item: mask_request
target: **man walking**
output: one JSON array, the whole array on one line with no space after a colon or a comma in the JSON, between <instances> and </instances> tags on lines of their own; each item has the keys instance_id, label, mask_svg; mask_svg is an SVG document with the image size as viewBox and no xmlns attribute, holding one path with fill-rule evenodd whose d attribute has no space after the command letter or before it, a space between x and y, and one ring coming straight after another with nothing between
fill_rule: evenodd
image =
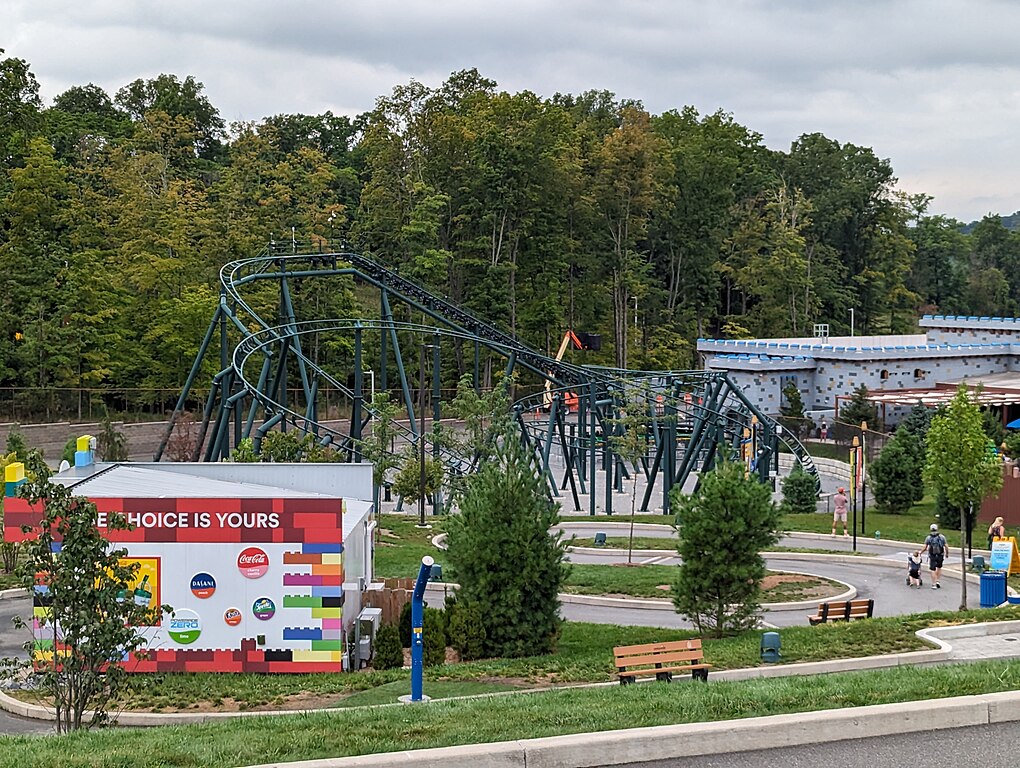
<instances>
[{"instance_id":1,"label":"man walking","mask_svg":"<svg viewBox=\"0 0 1020 768\"><path fill-rule=\"evenodd\" d=\"M940 577L944 559L948 554L948 548L946 538L939 532L938 525L933 523L930 527L930 532L924 542L923 548L928 553L929 567L932 574L932 589L941 589Z\"/></svg>"},{"instance_id":2,"label":"man walking","mask_svg":"<svg viewBox=\"0 0 1020 768\"><path fill-rule=\"evenodd\" d=\"M847 515L848 499L845 493L845 488L839 487L837 493L833 496L834 510L831 536L836 536L837 522L842 522L844 536L849 536L847 525Z\"/></svg>"}]
</instances>

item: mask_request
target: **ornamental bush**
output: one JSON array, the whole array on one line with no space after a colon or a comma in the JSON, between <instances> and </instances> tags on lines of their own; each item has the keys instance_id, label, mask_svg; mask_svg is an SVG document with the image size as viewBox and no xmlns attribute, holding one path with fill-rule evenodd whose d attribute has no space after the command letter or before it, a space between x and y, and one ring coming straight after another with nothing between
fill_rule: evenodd
<instances>
[{"instance_id":1,"label":"ornamental bush","mask_svg":"<svg viewBox=\"0 0 1020 768\"><path fill-rule=\"evenodd\" d=\"M784 513L793 514L812 513L816 511L817 489L815 477L804 471L799 463L794 466L791 473L783 479L781 485L783 497L782 508Z\"/></svg>"},{"instance_id":2,"label":"ornamental bush","mask_svg":"<svg viewBox=\"0 0 1020 768\"><path fill-rule=\"evenodd\" d=\"M400 640L399 632L396 626L391 624L382 624L376 634L373 661L373 667L378 670L395 669L402 668L404 661L403 650Z\"/></svg>"},{"instance_id":3,"label":"ornamental bush","mask_svg":"<svg viewBox=\"0 0 1020 768\"><path fill-rule=\"evenodd\" d=\"M482 612L478 606L458 601L449 612L448 641L458 652L461 660L466 661L482 658L484 650L486 635L485 625Z\"/></svg>"}]
</instances>

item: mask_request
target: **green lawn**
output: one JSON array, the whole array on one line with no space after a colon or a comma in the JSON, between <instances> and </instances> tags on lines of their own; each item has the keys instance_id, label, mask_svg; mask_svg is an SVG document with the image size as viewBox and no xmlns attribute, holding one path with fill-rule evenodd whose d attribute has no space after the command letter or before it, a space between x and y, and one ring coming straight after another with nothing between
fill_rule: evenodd
<instances>
[{"instance_id":1,"label":"green lawn","mask_svg":"<svg viewBox=\"0 0 1020 768\"><path fill-rule=\"evenodd\" d=\"M919 514L912 511L902 515L885 514L878 512L872 507L865 512L866 532L861 531L861 511L857 514L858 537L874 538L876 530L880 532L882 539L887 539L921 543L927 535L930 524L936 520L932 514ZM782 530L821 533L830 533L832 528L832 514L809 513L805 514L786 514L781 519ZM838 532L842 533L841 526Z\"/></svg>"},{"instance_id":2,"label":"green lawn","mask_svg":"<svg viewBox=\"0 0 1020 768\"><path fill-rule=\"evenodd\" d=\"M710 680L704 685L687 682L563 690L538 695L502 696L429 703L411 710L404 706L375 709L349 709L277 719L248 718L221 723L153 729L117 729L59 737L1 736L6 763L24 768L162 768L219 768L488 742L690 722L700 722L1014 690L1020 685L1020 662L1011 660L925 668L902 667L865 672L727 682Z\"/></svg>"},{"instance_id":3,"label":"green lawn","mask_svg":"<svg viewBox=\"0 0 1020 768\"><path fill-rule=\"evenodd\" d=\"M429 682L427 695L433 700L480 695L515 690L521 687L496 682L438 680ZM393 703L401 696L409 694L409 686L407 680L399 680L356 693L337 702L337 708L348 708Z\"/></svg>"},{"instance_id":4,"label":"green lawn","mask_svg":"<svg viewBox=\"0 0 1020 768\"><path fill-rule=\"evenodd\" d=\"M676 538L637 537L633 538L633 550L666 550L676 552L677 542ZM600 548L628 550L628 537L608 536L605 545ZM572 546L581 547L595 547L594 539L578 537L570 542Z\"/></svg>"},{"instance_id":5,"label":"green lawn","mask_svg":"<svg viewBox=\"0 0 1020 768\"><path fill-rule=\"evenodd\" d=\"M422 529L417 527L418 517L393 515L388 514L379 516L375 554L375 573L378 578L413 578L417 576L422 556L431 555L441 561L441 553L431 543L431 538L446 531L447 517L428 517L426 521L431 528ZM449 574L444 571L444 578L449 579Z\"/></svg>"}]
</instances>

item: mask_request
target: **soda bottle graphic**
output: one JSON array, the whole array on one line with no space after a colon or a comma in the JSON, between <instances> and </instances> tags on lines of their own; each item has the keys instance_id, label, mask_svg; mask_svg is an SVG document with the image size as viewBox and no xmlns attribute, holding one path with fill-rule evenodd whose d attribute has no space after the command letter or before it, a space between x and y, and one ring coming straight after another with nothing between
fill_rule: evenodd
<instances>
[{"instance_id":1,"label":"soda bottle graphic","mask_svg":"<svg viewBox=\"0 0 1020 768\"><path fill-rule=\"evenodd\" d=\"M149 577L147 573L138 587L134 591L134 603L139 606L148 607L152 598L152 593L147 589Z\"/></svg>"},{"instance_id":2,"label":"soda bottle graphic","mask_svg":"<svg viewBox=\"0 0 1020 768\"><path fill-rule=\"evenodd\" d=\"M125 586L125 588L118 590L116 598L117 602L122 603L126 601L128 596L128 590Z\"/></svg>"}]
</instances>

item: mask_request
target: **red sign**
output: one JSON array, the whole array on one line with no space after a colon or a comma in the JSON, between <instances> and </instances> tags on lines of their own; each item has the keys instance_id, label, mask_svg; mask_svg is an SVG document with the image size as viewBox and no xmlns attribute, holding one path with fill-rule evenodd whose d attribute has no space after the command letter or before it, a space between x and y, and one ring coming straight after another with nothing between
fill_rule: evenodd
<instances>
[{"instance_id":1,"label":"red sign","mask_svg":"<svg viewBox=\"0 0 1020 768\"><path fill-rule=\"evenodd\" d=\"M243 576L250 579L256 579L265 575L269 567L269 558L266 552L260 548L256 547L249 547L244 550L238 555L237 562L237 566Z\"/></svg>"}]
</instances>

